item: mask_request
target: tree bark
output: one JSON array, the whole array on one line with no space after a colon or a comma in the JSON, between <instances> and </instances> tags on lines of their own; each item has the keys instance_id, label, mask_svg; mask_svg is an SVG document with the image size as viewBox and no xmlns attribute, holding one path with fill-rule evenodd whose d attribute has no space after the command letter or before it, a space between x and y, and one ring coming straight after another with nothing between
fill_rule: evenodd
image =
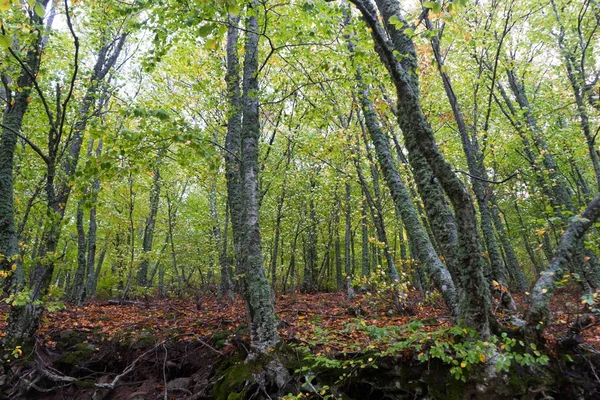
<instances>
[{"instance_id":1,"label":"tree bark","mask_svg":"<svg viewBox=\"0 0 600 400\"><path fill-rule=\"evenodd\" d=\"M252 349L258 353L264 353L277 344L280 340L277 330L277 325L274 307L271 297L271 290L264 271L259 222L259 210L260 192L258 186L258 145L260 133L259 110L258 49L259 39L258 22L255 15L251 15L246 20L246 37L243 74L243 95L242 99L243 111L241 137L241 202L244 206L243 213L243 225L241 271L245 276L242 280L243 294L245 299L249 323ZM234 205L235 199L231 199L230 204ZM255 3L249 7L256 7Z\"/></svg>"},{"instance_id":2,"label":"tree bark","mask_svg":"<svg viewBox=\"0 0 600 400\"><path fill-rule=\"evenodd\" d=\"M404 225L407 229L409 238L417 252L417 256L434 282L436 287L441 293L448 307L454 314L457 310L457 302L455 286L449 271L439 258L421 223L409 193L400 176L397 166L394 162L390 149L389 140L384 134L378 121L376 113L369 98L367 89L362 85L360 99L367 130L370 134L385 179L395 204L402 218ZM357 76L358 81L362 82L360 75Z\"/></svg>"},{"instance_id":3,"label":"tree bark","mask_svg":"<svg viewBox=\"0 0 600 400\"><path fill-rule=\"evenodd\" d=\"M399 63L394 54L394 49L403 54L410 54L403 48L396 48L387 38L387 34L380 23L376 12L369 0L352 0L362 14L371 30L376 49L382 61L388 70L397 91L398 119L403 132L410 132L415 138L419 138L418 145L453 206L458 229L459 243L459 259L462 267L459 271L460 293L460 316L467 325L478 331L483 339L490 336L490 292L484 276L484 265L480 253L480 246L477 230L477 220L473 204L468 192L452 168L446 161L436 145L432 129L422 111L418 92L414 88L410 70ZM381 0L384 7L393 6L394 2L387 0ZM406 36L405 32L395 31L396 34ZM408 36L407 41L412 42ZM390 30L396 29L390 26Z\"/></svg>"},{"instance_id":4,"label":"tree bark","mask_svg":"<svg viewBox=\"0 0 600 400\"><path fill-rule=\"evenodd\" d=\"M353 268L352 264L351 247L352 236L351 225L351 187L349 182L345 182L345 245L344 249L345 261L345 271L346 293L349 298L354 298L354 290L352 286L352 282L353 276L352 272Z\"/></svg>"},{"instance_id":5,"label":"tree bark","mask_svg":"<svg viewBox=\"0 0 600 400\"><path fill-rule=\"evenodd\" d=\"M9 275L5 280L3 290L8 293L15 293L23 283L24 278L22 269L16 261L19 251L15 225L13 181L14 155L18 137L21 132L24 116L28 109L34 78L40 67L43 44L43 34L44 30L43 21L35 12L30 14L31 25L39 27L38 35L28 47L25 55L24 62L15 86L20 89L12 95L12 90L8 87L9 79L6 75L2 75L2 82L6 88L6 105L2 119L2 128L0 142L0 270ZM45 8L50 0L42 0L38 2Z\"/></svg>"},{"instance_id":6,"label":"tree bark","mask_svg":"<svg viewBox=\"0 0 600 400\"><path fill-rule=\"evenodd\" d=\"M557 251L548 268L541 274L534 287L531 294L531 304L526 317L527 321L527 330L531 336L540 337L544 326L548 325L550 321L550 315L549 304L556 286L556 281L561 280L574 251L589 228L593 225L600 215L600 195L598 195L586 208L576 221L572 222L565 231L562 237Z\"/></svg>"}]
</instances>

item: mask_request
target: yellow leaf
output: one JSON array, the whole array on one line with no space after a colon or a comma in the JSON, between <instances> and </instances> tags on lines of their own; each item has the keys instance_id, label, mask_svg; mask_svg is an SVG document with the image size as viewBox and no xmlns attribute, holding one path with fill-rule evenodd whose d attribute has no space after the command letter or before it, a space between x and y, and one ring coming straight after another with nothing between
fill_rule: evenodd
<instances>
[{"instance_id":1,"label":"yellow leaf","mask_svg":"<svg viewBox=\"0 0 600 400\"><path fill-rule=\"evenodd\" d=\"M460 366L462 367L460 368L464 368L468 365L467 364L464 360L463 362L461 362Z\"/></svg>"},{"instance_id":2,"label":"yellow leaf","mask_svg":"<svg viewBox=\"0 0 600 400\"><path fill-rule=\"evenodd\" d=\"M543 289L542 290L543 295L544 294L547 293L548 290L545 288Z\"/></svg>"},{"instance_id":3,"label":"yellow leaf","mask_svg":"<svg viewBox=\"0 0 600 400\"><path fill-rule=\"evenodd\" d=\"M486 356L484 354L480 354L479 357L479 358L481 362L485 362L486 360Z\"/></svg>"},{"instance_id":4,"label":"yellow leaf","mask_svg":"<svg viewBox=\"0 0 600 400\"><path fill-rule=\"evenodd\" d=\"M0 11L5 11L9 10L9 9L11 5L11 0L0 0Z\"/></svg>"}]
</instances>

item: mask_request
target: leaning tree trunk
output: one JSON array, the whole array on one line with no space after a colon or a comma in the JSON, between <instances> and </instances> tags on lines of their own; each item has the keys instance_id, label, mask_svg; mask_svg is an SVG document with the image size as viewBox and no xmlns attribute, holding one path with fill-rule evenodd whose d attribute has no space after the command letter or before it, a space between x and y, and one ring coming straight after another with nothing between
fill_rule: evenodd
<instances>
[{"instance_id":1,"label":"leaning tree trunk","mask_svg":"<svg viewBox=\"0 0 600 400\"><path fill-rule=\"evenodd\" d=\"M440 48L440 40L437 34L431 37L431 45L436 61L438 72L442 80L445 92L453 113L460 134L462 146L466 157L472 186L479 208L481 228L486 246L491 267L491 277L508 288L508 276L496 238L494 230L492 210L490 204L490 197L493 193L487 178L487 174L484 163L484 155L479 145L477 135L469 134L460 105L449 76L445 70L444 61ZM518 264L514 273L517 277L516 282L523 291L528 289ZM508 291L503 296L507 297L507 304L514 309L514 303ZM427 29L433 32L433 27L431 22L427 17L425 18ZM505 241L505 246L509 247L509 253L513 254L511 244ZM498 221L500 225L503 232L502 221Z\"/></svg>"},{"instance_id":2,"label":"leaning tree trunk","mask_svg":"<svg viewBox=\"0 0 600 400\"><path fill-rule=\"evenodd\" d=\"M590 158L594 171L597 185L600 191L600 159L595 147L597 133L593 133L590 123L590 118L586 109L585 93L586 77L584 73L584 66L579 63L569 45L565 41L565 27L556 5L555 1L551 1L555 17L558 24L558 34L556 35L559 49L564 61L568 79L571 85L577 108L577 113L579 117L581 129L585 138ZM583 42L575 48L584 47L588 47Z\"/></svg>"},{"instance_id":3,"label":"leaning tree trunk","mask_svg":"<svg viewBox=\"0 0 600 400\"><path fill-rule=\"evenodd\" d=\"M431 228L425 227L435 239L431 242L436 248L436 243L444 260L454 279L458 277L458 271L461 267L458 253L459 249L457 226L455 218L449 206L443 190L419 145L420 139L412 131L402 130L406 147L408 151L408 159L418 191L422 200L426 215ZM389 24L390 18L395 17L405 26L409 26L400 11L398 2L385 2L377 0L377 4L382 15L384 24L388 30L389 35L393 44L400 53L408 56L401 59L400 64L409 72L408 77L413 91L418 97L419 93L418 77L416 73L418 66L416 56L416 50L410 38L400 32L404 29L396 30L393 24ZM404 114L396 112L396 116L399 120L405 118Z\"/></svg>"},{"instance_id":4,"label":"leaning tree trunk","mask_svg":"<svg viewBox=\"0 0 600 400\"><path fill-rule=\"evenodd\" d=\"M552 206L557 212L566 227L569 223L570 215L576 214L577 210L571 199L571 194L568 188L568 184L560 173L558 165L548 145L542 136L542 132L528 99L523 83L519 81L513 70L508 70L507 75L510 87L516 101L520 108L527 125L532 135L534 144L538 151L550 183L550 188L546 189ZM584 287L589 288L596 288L599 284L598 267L595 255L584 248L584 244L582 241L574 250L572 257L572 270L580 273ZM562 212L563 207L568 214Z\"/></svg>"},{"instance_id":5,"label":"leaning tree trunk","mask_svg":"<svg viewBox=\"0 0 600 400\"><path fill-rule=\"evenodd\" d=\"M396 47L387 39L388 35L380 23L377 13L370 0L351 0L360 11L370 28L379 56L388 70L397 92L398 118L402 130L419 139L418 145L453 206L459 235L459 259L462 266L459 271L460 293L460 316L466 324L477 330L483 339L490 335L490 297L489 288L484 276L484 264L480 254L480 245L477 230L477 220L474 206L471 197L463 184L437 147L432 129L423 113L418 92L414 88L411 76L412 72L398 62L394 51L411 56L403 47ZM388 23L389 30L394 30L396 35L406 38L405 43L413 43L403 30L398 31ZM393 7L395 2L388 0L381 0L382 8Z\"/></svg>"},{"instance_id":6,"label":"leaning tree trunk","mask_svg":"<svg viewBox=\"0 0 600 400\"><path fill-rule=\"evenodd\" d=\"M563 235L556 253L549 266L541 275L537 281L532 291L530 299L531 304L527 314L527 331L530 336L540 338L544 327L549 325L550 317L549 303L556 288L556 282L562 279L564 273L567 269L567 264L571 259L576 248L586 232L596 221L600 216L600 195L598 195L586 208L577 219L568 226Z\"/></svg>"},{"instance_id":7,"label":"leaning tree trunk","mask_svg":"<svg viewBox=\"0 0 600 400\"><path fill-rule=\"evenodd\" d=\"M452 312L456 314L457 306L455 286L449 271L439 258L420 221L409 192L401 178L396 164L393 159L388 138L384 134L379 123L372 103L368 97L368 92L362 83L361 76L356 76L362 87L360 100L367 130L370 134L386 182L394 203L401 215L404 225L407 229L409 238L417 252L417 256L427 270L428 274L432 279L436 287L441 293L448 307Z\"/></svg>"}]
</instances>

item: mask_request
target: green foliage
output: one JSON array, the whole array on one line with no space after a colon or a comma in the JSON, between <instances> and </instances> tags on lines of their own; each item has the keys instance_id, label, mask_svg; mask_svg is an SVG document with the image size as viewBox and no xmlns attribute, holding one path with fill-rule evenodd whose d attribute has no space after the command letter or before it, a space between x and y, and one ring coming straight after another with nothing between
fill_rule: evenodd
<instances>
[{"instance_id":1,"label":"green foliage","mask_svg":"<svg viewBox=\"0 0 600 400\"><path fill-rule=\"evenodd\" d=\"M414 321L407 325L379 327L365 324L363 320L347 325L345 332L350 335L356 331L366 332L371 340L368 345L361 344L349 345L346 351L351 351L350 355L343 357L333 357L323 352L315 353L311 350L316 346L328 347L335 339L335 332L324 330L315 330L315 341L298 346L303 355L302 367L295 372L304 376L336 376L335 384L339 385L358 374L361 369L368 368L378 369L378 363L390 358L394 358L406 353L417 354L418 361L427 362L432 359L437 359L448 366L449 372L454 379L466 382L473 371L479 367L493 365L497 372L508 372L517 364L524 367L535 368L546 365L549 360L548 356L541 353L533 343L528 344L522 340L511 338L505 333L499 337L493 336L487 341L480 340L474 330L458 326L428 332L420 321Z\"/></svg>"},{"instance_id":2,"label":"green foliage","mask_svg":"<svg viewBox=\"0 0 600 400\"><path fill-rule=\"evenodd\" d=\"M407 275L403 272L400 273L400 280L397 282L393 282L385 271L379 267L368 276L355 277L352 283L354 286L367 287L366 295L370 298L374 307L379 308L390 307L390 301L393 305L395 295L400 303L406 300L409 292L412 288Z\"/></svg>"}]
</instances>

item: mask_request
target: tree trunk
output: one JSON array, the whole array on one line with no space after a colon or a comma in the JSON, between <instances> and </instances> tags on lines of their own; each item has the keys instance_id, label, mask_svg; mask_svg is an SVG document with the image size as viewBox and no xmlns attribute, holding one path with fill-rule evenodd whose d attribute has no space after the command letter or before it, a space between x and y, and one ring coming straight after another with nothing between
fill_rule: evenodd
<instances>
[{"instance_id":1,"label":"tree trunk","mask_svg":"<svg viewBox=\"0 0 600 400\"><path fill-rule=\"evenodd\" d=\"M456 314L457 304L455 286L449 271L439 258L421 223L409 193L400 176L397 166L394 162L390 148L389 140L384 134L378 121L376 113L369 98L367 89L363 87L360 95L360 99L366 127L371 136L380 166L394 202L402 218L404 225L407 229L409 238L417 252L417 256L435 283L436 288L440 291L448 307L452 312ZM357 76L358 81L362 82L361 76Z\"/></svg>"},{"instance_id":2,"label":"tree trunk","mask_svg":"<svg viewBox=\"0 0 600 400\"><path fill-rule=\"evenodd\" d=\"M227 67L226 80L229 112L228 110L227 132L225 142L225 150L227 193L230 217L232 228L236 269L240 268L241 258L241 236L243 232L243 207L241 195L241 180L240 171L241 163L240 152L241 148L242 110L239 63L238 55L239 17L228 15L227 47ZM236 275L241 272L237 269Z\"/></svg>"},{"instance_id":3,"label":"tree trunk","mask_svg":"<svg viewBox=\"0 0 600 400\"><path fill-rule=\"evenodd\" d=\"M411 58L408 49L401 47L395 47L386 39L387 34L380 23L376 12L369 0L352 0L362 14L371 30L378 53L382 61L387 68L397 91L398 119L402 130L411 134L413 138L418 138L418 145L453 206L458 228L459 244L459 259L462 266L459 271L460 293L460 316L466 324L477 330L483 339L490 336L490 296L489 289L484 277L484 264L480 254L480 246L477 231L477 220L473 204L468 192L452 168L446 161L436 145L433 132L421 108L419 94L415 89L411 71L399 63L394 53L394 49ZM388 23L388 28L412 46L412 40L403 32ZM397 3L389 0L381 0L382 8L397 7ZM384 21L390 21L384 17Z\"/></svg>"},{"instance_id":4,"label":"tree trunk","mask_svg":"<svg viewBox=\"0 0 600 400\"><path fill-rule=\"evenodd\" d=\"M93 181L91 188L91 198L92 206L90 210L89 221L87 244L87 268L86 291L86 296L92 299L97 282L97 275L102 264L99 259L99 267L95 267L96 263L97 237L97 219L96 221L97 208L98 194L100 190L100 179L96 176ZM101 140L100 138L96 150L96 159L99 159L102 152L103 144L102 138ZM106 250L105 246L104 253Z\"/></svg>"},{"instance_id":5,"label":"tree trunk","mask_svg":"<svg viewBox=\"0 0 600 400\"><path fill-rule=\"evenodd\" d=\"M251 344L253 350L259 353L263 353L277 344L280 340L277 330L277 323L269 285L264 272L259 223L259 206L260 192L258 186L258 145L260 133L259 111L258 50L259 39L258 22L255 14L246 19L246 42L244 48L245 53L243 73L243 93L242 102L243 106L241 160L241 199L230 199L230 204L236 204L240 202L244 205L243 220L241 271L245 276L242 280L243 294L245 299L250 330Z\"/></svg>"},{"instance_id":6,"label":"tree trunk","mask_svg":"<svg viewBox=\"0 0 600 400\"><path fill-rule=\"evenodd\" d=\"M462 147L466 157L471 179L473 190L479 206L480 222L491 266L492 278L508 288L507 272L503 262L500 250L495 237L493 222L489 201L494 192L487 181L487 174L484 162L484 155L481 150L476 134L469 132L457 97L454 91L449 75L445 72L444 59L441 54L439 37L437 33L431 37L431 45L436 61L438 72L443 82L444 89L453 113L461 138ZM521 274L517 282L522 290L527 290L526 282ZM425 17L427 29L434 33L431 21ZM498 221L501 228L503 230L502 222ZM520 273L518 265L516 273ZM510 247L510 243L505 244Z\"/></svg>"},{"instance_id":7,"label":"tree trunk","mask_svg":"<svg viewBox=\"0 0 600 400\"><path fill-rule=\"evenodd\" d=\"M361 257L362 261L361 266L361 275L364 279L368 278L370 271L369 248L368 223L367 218L366 201L364 198L361 203L361 231L362 253ZM366 287L363 288L366 289Z\"/></svg>"},{"instance_id":8,"label":"tree trunk","mask_svg":"<svg viewBox=\"0 0 600 400\"><path fill-rule=\"evenodd\" d=\"M152 251L152 247L157 214L160 200L161 184L160 167L165 149L160 149L156 158L153 173L153 180L149 195L149 211L144 228L144 232L142 240L142 260L138 266L137 277L137 285L143 287L147 286L148 282L148 269L150 262L148 258Z\"/></svg>"},{"instance_id":9,"label":"tree trunk","mask_svg":"<svg viewBox=\"0 0 600 400\"><path fill-rule=\"evenodd\" d=\"M341 203L336 190L335 199L335 209L334 213L335 225L335 258L336 280L336 285L337 291L342 291L344 284L342 269L341 245L340 232L340 222L339 211L341 208Z\"/></svg>"},{"instance_id":10,"label":"tree trunk","mask_svg":"<svg viewBox=\"0 0 600 400\"><path fill-rule=\"evenodd\" d=\"M12 95L12 90L7 90L6 97L6 106L4 110L2 121L2 128L0 140L0 252L2 256L0 260L0 270L6 272L9 276L4 282L3 290L8 293L15 293L23 283L23 272L16 261L19 251L15 225L13 181L14 155L18 137L21 132L24 116L28 109L34 78L40 67L43 44L43 19L35 13L31 13L31 25L42 27L37 30L38 35L28 47L24 59L26 69L22 68L15 84L20 89ZM7 86L10 78L2 74L2 82ZM42 0L38 2L45 8L50 0Z\"/></svg>"},{"instance_id":11,"label":"tree trunk","mask_svg":"<svg viewBox=\"0 0 600 400\"><path fill-rule=\"evenodd\" d=\"M97 99L97 91L100 83L115 64L125 42L126 35L122 35L117 41L103 44L97 56L96 63L85 95L79 108L79 115L72 132L70 145L60 166L60 140L63 129L58 120L49 122L51 126L48 138L48 153L45 160L47 165L46 184L46 197L47 207L46 214L48 225L43 234L39 254L41 261L34 266L30 302L24 306L12 305L10 310L9 323L6 338L7 343L20 343L29 342L33 339L33 335L39 326L44 306L37 301L46 295L50 285L55 265L53 258L45 256L56 251L62 228L62 223L70 194L72 186L71 180L75 174L85 130L90 117L90 112ZM56 170L60 167L60 173Z\"/></svg>"},{"instance_id":12,"label":"tree trunk","mask_svg":"<svg viewBox=\"0 0 600 400\"><path fill-rule=\"evenodd\" d=\"M351 225L351 190L350 183L346 181L345 188L345 260L345 271L346 293L349 298L354 298L354 290L352 286L352 274L351 243L352 238Z\"/></svg>"},{"instance_id":13,"label":"tree trunk","mask_svg":"<svg viewBox=\"0 0 600 400\"><path fill-rule=\"evenodd\" d=\"M544 326L548 326L550 319L549 303L556 287L556 282L562 278L568 263L573 254L574 249L578 246L584 235L600 216L600 195L598 195L587 207L580 217L569 225L562 236L558 249L548 268L541 274L534 287L531 294L531 304L527 314L527 329L531 336L540 338Z\"/></svg>"}]
</instances>

